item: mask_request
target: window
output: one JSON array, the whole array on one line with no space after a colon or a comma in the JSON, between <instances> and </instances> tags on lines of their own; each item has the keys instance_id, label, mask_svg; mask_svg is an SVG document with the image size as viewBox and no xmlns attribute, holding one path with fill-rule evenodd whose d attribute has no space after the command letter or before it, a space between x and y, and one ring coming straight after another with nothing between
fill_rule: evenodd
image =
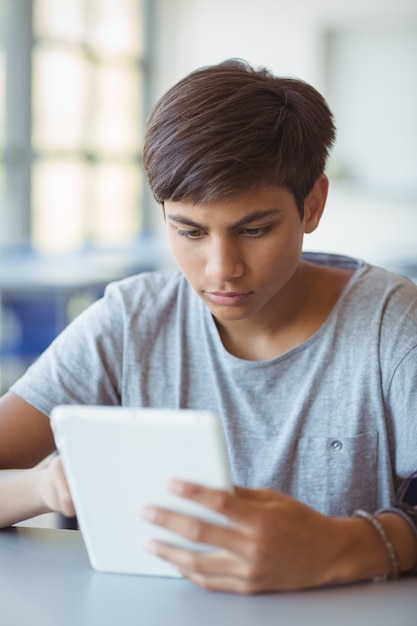
<instances>
[{"instance_id":1,"label":"window","mask_svg":"<svg viewBox=\"0 0 417 626\"><path fill-rule=\"evenodd\" d=\"M5 69L4 46L4 2L0 1L0 246L2 245L4 237L4 231L1 227L3 220L1 219L4 213L4 139L5 117L5 100L4 96L5 92Z\"/></svg>"},{"instance_id":2,"label":"window","mask_svg":"<svg viewBox=\"0 0 417 626\"><path fill-rule=\"evenodd\" d=\"M5 185L0 171L0 193L3 188L3 202L0 226L14 245L27 244L41 252L72 252L87 246L97 248L117 248L134 242L143 227L142 213L143 179L140 158L144 116L146 55L145 44L145 28L148 24L148 0L4 0L5 43L0 61L0 87L4 81L6 64L6 106L0 101L0 140L6 165Z\"/></svg>"}]
</instances>

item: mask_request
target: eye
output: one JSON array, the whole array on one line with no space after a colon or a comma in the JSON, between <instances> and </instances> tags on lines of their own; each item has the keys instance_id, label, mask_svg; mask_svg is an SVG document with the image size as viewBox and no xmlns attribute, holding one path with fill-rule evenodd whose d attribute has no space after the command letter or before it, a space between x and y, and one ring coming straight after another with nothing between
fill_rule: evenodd
<instances>
[{"instance_id":1,"label":"eye","mask_svg":"<svg viewBox=\"0 0 417 626\"><path fill-rule=\"evenodd\" d=\"M265 234L269 231L271 227L269 226L262 226L264 227L250 228L246 228L242 230L242 234L246 235L247 236L255 238L255 237L259 237Z\"/></svg>"},{"instance_id":2,"label":"eye","mask_svg":"<svg viewBox=\"0 0 417 626\"><path fill-rule=\"evenodd\" d=\"M196 239L200 238L203 234L203 231L199 230L184 230L178 229L178 235L190 239Z\"/></svg>"}]
</instances>

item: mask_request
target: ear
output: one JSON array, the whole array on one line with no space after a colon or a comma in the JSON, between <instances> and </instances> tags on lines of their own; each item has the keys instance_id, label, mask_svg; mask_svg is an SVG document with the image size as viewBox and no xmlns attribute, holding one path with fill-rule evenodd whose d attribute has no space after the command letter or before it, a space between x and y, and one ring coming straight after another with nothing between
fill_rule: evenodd
<instances>
[{"instance_id":1,"label":"ear","mask_svg":"<svg viewBox=\"0 0 417 626\"><path fill-rule=\"evenodd\" d=\"M317 227L319 223L325 207L329 185L329 181L326 175L321 174L315 183L312 190L305 199L304 208L304 233L312 233Z\"/></svg>"}]
</instances>

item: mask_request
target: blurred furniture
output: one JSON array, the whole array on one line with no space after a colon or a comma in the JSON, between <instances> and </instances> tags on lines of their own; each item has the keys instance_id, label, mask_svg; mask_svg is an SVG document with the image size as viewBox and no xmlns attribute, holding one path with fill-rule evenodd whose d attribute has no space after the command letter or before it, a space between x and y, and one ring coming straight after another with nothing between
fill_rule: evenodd
<instances>
[{"instance_id":1,"label":"blurred furniture","mask_svg":"<svg viewBox=\"0 0 417 626\"><path fill-rule=\"evenodd\" d=\"M106 252L88 251L77 254L56 257L42 256L30 251L0 252L0 391L4 392L34 359L38 357L71 320L90 304L101 296L108 283L142 271L155 270L158 265L158 256L155 244L152 238L144 237L133 248L122 251Z\"/></svg>"},{"instance_id":2,"label":"blurred furniture","mask_svg":"<svg viewBox=\"0 0 417 626\"><path fill-rule=\"evenodd\" d=\"M392 265L392 270L408 278L413 282L417 284L417 263L415 260L414 262L410 261L409 263L405 263L395 264Z\"/></svg>"}]
</instances>

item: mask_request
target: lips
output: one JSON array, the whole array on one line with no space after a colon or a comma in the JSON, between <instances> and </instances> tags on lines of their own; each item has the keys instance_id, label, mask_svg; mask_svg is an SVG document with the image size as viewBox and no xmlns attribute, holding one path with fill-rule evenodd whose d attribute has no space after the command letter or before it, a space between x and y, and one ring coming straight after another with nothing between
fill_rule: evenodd
<instances>
[{"instance_id":1,"label":"lips","mask_svg":"<svg viewBox=\"0 0 417 626\"><path fill-rule=\"evenodd\" d=\"M208 299L214 303L218 305L225 306L235 306L243 303L247 301L251 295L251 292L241 293L223 291L207 292L206 290L205 294Z\"/></svg>"}]
</instances>

